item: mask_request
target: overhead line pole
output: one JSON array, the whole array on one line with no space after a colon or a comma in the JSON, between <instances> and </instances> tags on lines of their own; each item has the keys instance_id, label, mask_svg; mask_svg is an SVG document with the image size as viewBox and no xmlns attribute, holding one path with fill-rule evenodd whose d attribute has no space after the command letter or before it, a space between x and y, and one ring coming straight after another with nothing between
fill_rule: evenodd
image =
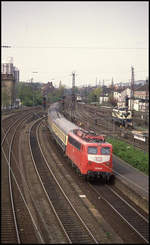
<instances>
[{"instance_id":1,"label":"overhead line pole","mask_svg":"<svg viewBox=\"0 0 150 245\"><path fill-rule=\"evenodd\" d=\"M104 103L104 79L103 82L103 88L102 89L103 93L102 104Z\"/></svg>"},{"instance_id":2,"label":"overhead line pole","mask_svg":"<svg viewBox=\"0 0 150 245\"><path fill-rule=\"evenodd\" d=\"M149 88L149 82L147 77L146 82L146 90L145 103L145 125L148 125L148 117L149 105L148 101L149 103L149 98L148 94Z\"/></svg>"},{"instance_id":3,"label":"overhead line pole","mask_svg":"<svg viewBox=\"0 0 150 245\"><path fill-rule=\"evenodd\" d=\"M75 111L75 72L72 72L72 103L71 116L72 121L73 120L73 116Z\"/></svg>"},{"instance_id":4,"label":"overhead line pole","mask_svg":"<svg viewBox=\"0 0 150 245\"><path fill-rule=\"evenodd\" d=\"M131 67L131 105L132 119L132 125L133 127L133 123L134 109L134 67Z\"/></svg>"}]
</instances>

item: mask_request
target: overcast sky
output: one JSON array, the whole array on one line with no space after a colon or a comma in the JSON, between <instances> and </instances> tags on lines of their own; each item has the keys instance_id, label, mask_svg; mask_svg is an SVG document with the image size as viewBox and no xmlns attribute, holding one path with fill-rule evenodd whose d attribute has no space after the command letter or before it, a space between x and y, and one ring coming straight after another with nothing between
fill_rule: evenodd
<instances>
[{"instance_id":1,"label":"overcast sky","mask_svg":"<svg viewBox=\"0 0 150 245\"><path fill-rule=\"evenodd\" d=\"M11 48L2 48L2 62L6 62L8 57L13 57L14 64L20 71L20 81L28 81L33 77L35 81L46 83L51 80L57 87L60 81L67 86L72 86L72 72L76 71L76 86L93 85L103 81L107 84L113 77L114 82L128 82L131 78L131 66L134 66L135 76L135 80L145 80L148 76L148 5L148 1L92 1L6 1L2 1L2 45L11 45Z\"/></svg>"}]
</instances>

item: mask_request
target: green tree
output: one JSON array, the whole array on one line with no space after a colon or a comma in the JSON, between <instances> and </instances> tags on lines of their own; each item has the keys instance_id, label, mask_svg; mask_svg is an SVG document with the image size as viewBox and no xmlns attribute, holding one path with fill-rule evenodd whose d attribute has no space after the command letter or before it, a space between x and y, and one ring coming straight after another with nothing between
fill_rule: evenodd
<instances>
[{"instance_id":1,"label":"green tree","mask_svg":"<svg viewBox=\"0 0 150 245\"><path fill-rule=\"evenodd\" d=\"M65 89L65 85L59 84L59 87L60 88L56 89L58 97L62 98L62 97L64 94Z\"/></svg>"},{"instance_id":2,"label":"green tree","mask_svg":"<svg viewBox=\"0 0 150 245\"><path fill-rule=\"evenodd\" d=\"M99 100L99 99L101 92L101 88L95 88L97 89L93 89L88 96L88 101L89 103L94 102L98 102Z\"/></svg>"},{"instance_id":3,"label":"green tree","mask_svg":"<svg viewBox=\"0 0 150 245\"><path fill-rule=\"evenodd\" d=\"M48 102L53 103L57 101L61 100L64 94L65 89L65 85L62 85L60 82L59 87L60 88L56 88L51 92L47 95L47 98Z\"/></svg>"},{"instance_id":4,"label":"green tree","mask_svg":"<svg viewBox=\"0 0 150 245\"><path fill-rule=\"evenodd\" d=\"M35 84L31 83L25 83L21 82L17 84L17 97L20 98L21 101L23 105L28 106L32 106L32 105L36 106L37 105L41 105L42 103L42 94L40 90L38 89L37 88Z\"/></svg>"}]
</instances>

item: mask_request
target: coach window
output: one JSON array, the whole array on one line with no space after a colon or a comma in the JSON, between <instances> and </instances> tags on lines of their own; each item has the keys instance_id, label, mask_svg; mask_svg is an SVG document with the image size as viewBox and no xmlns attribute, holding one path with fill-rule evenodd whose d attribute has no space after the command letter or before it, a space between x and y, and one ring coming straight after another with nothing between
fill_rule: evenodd
<instances>
[{"instance_id":1,"label":"coach window","mask_svg":"<svg viewBox=\"0 0 150 245\"><path fill-rule=\"evenodd\" d=\"M108 147L102 147L101 150L101 154L104 155L110 155L110 148Z\"/></svg>"},{"instance_id":2,"label":"coach window","mask_svg":"<svg viewBox=\"0 0 150 245\"><path fill-rule=\"evenodd\" d=\"M97 147L90 147L89 145L88 150L88 154L97 154Z\"/></svg>"}]
</instances>

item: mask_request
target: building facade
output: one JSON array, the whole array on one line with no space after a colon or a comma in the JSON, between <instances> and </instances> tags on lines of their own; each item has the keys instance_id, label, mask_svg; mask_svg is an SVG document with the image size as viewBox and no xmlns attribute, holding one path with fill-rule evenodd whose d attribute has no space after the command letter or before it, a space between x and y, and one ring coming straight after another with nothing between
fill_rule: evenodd
<instances>
[{"instance_id":1,"label":"building facade","mask_svg":"<svg viewBox=\"0 0 150 245\"><path fill-rule=\"evenodd\" d=\"M20 82L19 81L19 71L13 64L11 59L10 63L3 63L1 66L1 80L2 98L2 102L1 100L2 107L8 107L6 106L14 105L16 101L16 83Z\"/></svg>"},{"instance_id":2,"label":"building facade","mask_svg":"<svg viewBox=\"0 0 150 245\"><path fill-rule=\"evenodd\" d=\"M120 107L125 107L126 101L126 97L127 95L129 99L128 102L128 109L131 110L132 108L132 102L133 104L133 110L138 111L143 111L143 112L147 109L149 101L149 92L147 88L146 89L146 85L142 85L134 90L134 100L131 100L131 89L129 88L127 88L120 93L120 96L118 96L118 100L117 105L120 109Z\"/></svg>"},{"instance_id":3,"label":"building facade","mask_svg":"<svg viewBox=\"0 0 150 245\"><path fill-rule=\"evenodd\" d=\"M2 74L2 87L1 85L2 93L2 103L1 103L3 107L5 106L9 106L15 104L16 94L16 89L14 76L11 74Z\"/></svg>"}]
</instances>

